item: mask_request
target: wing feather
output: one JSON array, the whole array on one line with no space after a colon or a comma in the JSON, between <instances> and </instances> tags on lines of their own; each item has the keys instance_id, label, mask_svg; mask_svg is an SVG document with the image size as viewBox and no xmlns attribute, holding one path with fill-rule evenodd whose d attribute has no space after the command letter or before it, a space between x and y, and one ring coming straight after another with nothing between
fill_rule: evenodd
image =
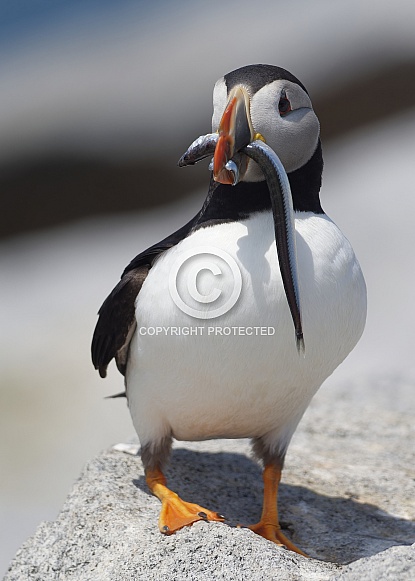
<instances>
[{"instance_id":1,"label":"wing feather","mask_svg":"<svg viewBox=\"0 0 415 581\"><path fill-rule=\"evenodd\" d=\"M125 375L128 356L129 344L134 333L136 324L135 311L136 298L142 287L155 258L177 244L186 237L197 222L200 212L194 218L181 228L160 242L152 246L134 258L125 269L119 282L106 299L99 310L99 318L93 336L91 348L92 361L94 366L98 370L101 377L106 377L108 364L114 357L120 372Z\"/></svg>"}]
</instances>

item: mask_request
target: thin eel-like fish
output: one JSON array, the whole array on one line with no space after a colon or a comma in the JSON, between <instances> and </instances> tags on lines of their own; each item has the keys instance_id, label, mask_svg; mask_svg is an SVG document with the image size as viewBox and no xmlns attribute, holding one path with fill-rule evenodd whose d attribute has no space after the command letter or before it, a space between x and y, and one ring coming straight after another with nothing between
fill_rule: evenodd
<instances>
[{"instance_id":1,"label":"thin eel-like fish","mask_svg":"<svg viewBox=\"0 0 415 581\"><path fill-rule=\"evenodd\" d=\"M282 164L275 152L267 144L260 140L255 140L246 146L241 152L254 160L261 168L267 182L270 194L274 223L276 243L280 270L286 296L295 328L296 343L299 353L305 350L302 326L297 265L297 258L295 238L295 225L292 198L288 177ZM194 141L177 163L181 167L192 165L205 158L214 154L218 138L217 132L201 136ZM229 162L229 170L233 170L235 174L234 186L238 181L237 167Z\"/></svg>"},{"instance_id":2,"label":"thin eel-like fish","mask_svg":"<svg viewBox=\"0 0 415 581\"><path fill-rule=\"evenodd\" d=\"M274 223L277 250L280 269L286 296L295 328L297 350L303 353L305 348L302 327L299 288L297 266L297 258L295 238L295 225L292 198L288 177L280 160L274 151L267 144L260 140L256 140L245 147L242 151L259 165L266 179L270 194Z\"/></svg>"}]
</instances>

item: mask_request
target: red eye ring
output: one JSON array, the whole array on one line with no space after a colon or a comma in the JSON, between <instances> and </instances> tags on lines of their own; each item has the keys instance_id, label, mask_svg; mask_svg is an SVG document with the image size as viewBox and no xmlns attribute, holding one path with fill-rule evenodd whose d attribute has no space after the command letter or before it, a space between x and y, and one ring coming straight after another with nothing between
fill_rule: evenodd
<instances>
[{"instance_id":1,"label":"red eye ring","mask_svg":"<svg viewBox=\"0 0 415 581\"><path fill-rule=\"evenodd\" d=\"M280 115L283 116L285 115L292 110L290 102L286 95L285 91L282 91L279 102L278 106Z\"/></svg>"}]
</instances>

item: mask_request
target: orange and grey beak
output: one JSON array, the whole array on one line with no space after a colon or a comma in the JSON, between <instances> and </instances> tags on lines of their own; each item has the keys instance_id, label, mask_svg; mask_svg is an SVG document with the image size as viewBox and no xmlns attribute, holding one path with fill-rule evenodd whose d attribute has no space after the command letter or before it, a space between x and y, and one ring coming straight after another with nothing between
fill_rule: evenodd
<instances>
[{"instance_id":1,"label":"orange and grey beak","mask_svg":"<svg viewBox=\"0 0 415 581\"><path fill-rule=\"evenodd\" d=\"M238 86L233 88L229 96L228 102L220 122L218 130L219 135L214 155L213 164L213 176L215 181L225 184L235 184L235 175L229 165L233 157L253 140L255 135L250 116L250 104L248 92L242 87ZM245 171L246 169L247 160L245 160Z\"/></svg>"}]
</instances>

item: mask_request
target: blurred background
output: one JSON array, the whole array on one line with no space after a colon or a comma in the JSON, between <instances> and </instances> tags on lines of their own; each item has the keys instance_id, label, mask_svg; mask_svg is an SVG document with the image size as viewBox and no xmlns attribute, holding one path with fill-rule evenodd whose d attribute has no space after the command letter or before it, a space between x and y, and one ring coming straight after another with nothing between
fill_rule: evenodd
<instances>
[{"instance_id":1,"label":"blurred background","mask_svg":"<svg viewBox=\"0 0 415 581\"><path fill-rule=\"evenodd\" d=\"M369 317L364 337L354 352L322 389L334 389L351 380L378 386L380 398L396 377L408 383L408 393L415 393L413 298L415 294L413 213L415 209L413 168L415 151L415 3L396 0L392 6L374 0L341 2L294 0L290 3L273 0L194 3L190 1L90 0L0 0L0 372L0 574L17 549L42 520L54 519L84 463L100 450L134 435L125 400L104 400L104 396L122 391L122 378L111 365L108 379L101 381L90 363L90 343L98 308L132 257L187 222L201 206L208 184L207 164L179 170L175 163L195 137L210 130L213 84L223 74L246 63L271 63L289 69L307 85L322 126L325 165L322 206L351 240L366 275L369 297ZM408 410L410 400L396 403Z\"/></svg>"}]
</instances>

